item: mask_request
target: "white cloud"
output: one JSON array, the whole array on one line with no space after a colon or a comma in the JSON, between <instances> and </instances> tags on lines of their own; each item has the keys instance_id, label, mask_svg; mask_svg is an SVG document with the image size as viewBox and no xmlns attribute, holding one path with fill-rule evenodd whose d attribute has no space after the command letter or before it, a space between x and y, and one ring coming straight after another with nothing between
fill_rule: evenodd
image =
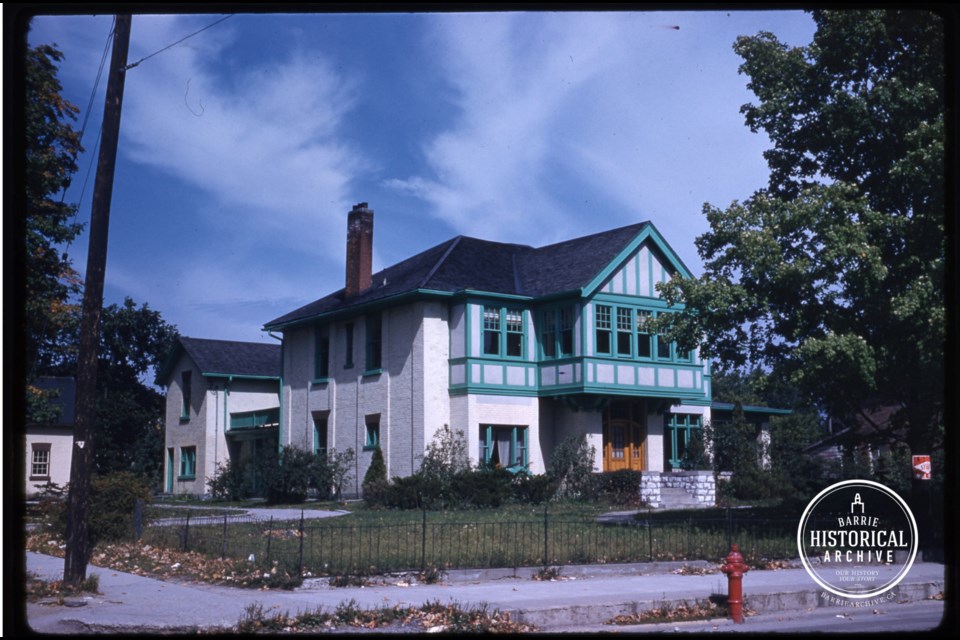
<instances>
[{"instance_id":1,"label":"white cloud","mask_svg":"<svg viewBox=\"0 0 960 640\"><path fill-rule=\"evenodd\" d=\"M234 35L226 23L148 59L128 72L124 109L123 133L125 153L137 162L159 169L213 196L232 224L257 228L259 234L272 235L294 247L339 247L340 242L330 244L349 201L347 194L351 179L368 165L361 155L339 136L339 126L354 104L355 87L314 52L294 51L282 61L232 71L229 81L219 69L234 66L226 53ZM160 49L203 23L198 17L141 17L134 59Z\"/></svg>"}]
</instances>

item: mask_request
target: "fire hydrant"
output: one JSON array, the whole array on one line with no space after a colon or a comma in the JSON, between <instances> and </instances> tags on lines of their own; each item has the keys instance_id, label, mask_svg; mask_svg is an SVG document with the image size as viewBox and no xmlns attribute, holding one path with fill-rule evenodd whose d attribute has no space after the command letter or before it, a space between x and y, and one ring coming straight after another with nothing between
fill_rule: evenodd
<instances>
[{"instance_id":1,"label":"fire hydrant","mask_svg":"<svg viewBox=\"0 0 960 640\"><path fill-rule=\"evenodd\" d=\"M736 543L734 543L730 552L725 560L725 564L721 566L721 571L728 575L728 604L731 618L735 624L743 624L742 577L750 568L743 562L743 558Z\"/></svg>"}]
</instances>

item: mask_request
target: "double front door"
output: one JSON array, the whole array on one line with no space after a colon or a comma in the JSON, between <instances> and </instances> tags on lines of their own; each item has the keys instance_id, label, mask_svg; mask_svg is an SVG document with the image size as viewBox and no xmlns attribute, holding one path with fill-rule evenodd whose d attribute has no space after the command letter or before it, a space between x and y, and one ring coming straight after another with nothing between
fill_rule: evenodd
<instances>
[{"instance_id":1,"label":"double front door","mask_svg":"<svg viewBox=\"0 0 960 640\"><path fill-rule=\"evenodd\" d=\"M603 471L615 471L623 469L640 470L645 469L645 443L646 439L645 408L643 400L615 400L604 410L603 421Z\"/></svg>"}]
</instances>

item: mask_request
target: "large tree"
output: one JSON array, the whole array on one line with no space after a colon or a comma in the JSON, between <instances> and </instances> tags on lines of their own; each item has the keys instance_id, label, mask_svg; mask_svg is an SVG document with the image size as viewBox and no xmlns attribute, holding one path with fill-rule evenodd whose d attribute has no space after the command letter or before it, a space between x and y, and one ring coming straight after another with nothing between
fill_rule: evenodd
<instances>
[{"instance_id":1,"label":"large tree","mask_svg":"<svg viewBox=\"0 0 960 640\"><path fill-rule=\"evenodd\" d=\"M686 303L686 310L672 317L674 337L689 345L698 344L723 367L767 370L772 378L792 383L823 411L841 419L871 421L870 403L897 408L891 422L873 425L883 439L906 442L915 453L927 453L942 444L945 313L944 290L944 111L944 24L937 14L925 11L815 11L816 35L808 47L788 47L768 32L737 39L734 49L744 60L741 69L758 101L741 107L750 130L766 132L774 146L764 154L771 170L768 187L726 208L703 206L711 229L695 241L705 267L700 279L673 279L663 290L668 301Z\"/></svg>"},{"instance_id":2,"label":"large tree","mask_svg":"<svg viewBox=\"0 0 960 640\"><path fill-rule=\"evenodd\" d=\"M34 377L38 371L57 368L76 355L64 351L63 333L70 333L75 318L70 307L71 296L79 291L80 281L63 248L82 231L82 225L75 222L76 207L63 201L63 195L77 168L77 156L81 150L79 133L70 125L78 113L78 108L61 97L61 85L57 77L58 66L64 55L52 46L42 45L28 49L25 62L24 91L25 178L23 263L18 265L25 288L23 302L23 347L28 377Z\"/></svg>"}]
</instances>

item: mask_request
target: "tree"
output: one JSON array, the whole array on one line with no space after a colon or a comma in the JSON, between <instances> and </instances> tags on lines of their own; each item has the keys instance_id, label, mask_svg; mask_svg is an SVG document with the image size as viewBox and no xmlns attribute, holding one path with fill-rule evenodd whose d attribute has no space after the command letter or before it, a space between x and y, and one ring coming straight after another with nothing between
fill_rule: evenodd
<instances>
[{"instance_id":1,"label":"tree","mask_svg":"<svg viewBox=\"0 0 960 640\"><path fill-rule=\"evenodd\" d=\"M70 298L80 290L80 280L63 248L81 232L83 226L73 221L76 206L63 202L61 194L68 187L77 168L77 155L82 151L79 134L70 125L80 110L60 95L62 87L57 77L58 66L64 55L52 46L42 45L27 50L24 79L25 99L24 239L22 273L24 292L23 321L24 341L23 346L28 377L32 379L39 370L54 368L76 357L75 353L63 350L63 335L75 330Z\"/></svg>"},{"instance_id":2,"label":"tree","mask_svg":"<svg viewBox=\"0 0 960 640\"><path fill-rule=\"evenodd\" d=\"M684 311L661 315L673 338L688 346L699 344L707 356L717 357L720 368L762 369L782 384L794 386L822 411L843 419L870 421L870 402L898 408L889 424L873 424L882 439L905 442L917 454L942 446L945 315L944 290L944 28L940 17L928 11L813 11L817 31L810 46L789 48L769 32L737 39L735 46L758 102L741 107L751 131L765 131L774 145L765 155L771 171L769 185L742 203L735 202L725 209L704 205L710 230L695 241L706 268L700 279L674 279L660 289L669 304L685 303Z\"/></svg>"},{"instance_id":3,"label":"tree","mask_svg":"<svg viewBox=\"0 0 960 640\"><path fill-rule=\"evenodd\" d=\"M159 484L162 471L164 396L147 381L171 351L178 336L176 327L165 322L159 312L150 308L146 303L139 306L128 296L122 305L113 304L104 308L101 318L98 354L98 391L94 437L97 443L94 463L97 474L131 470Z\"/></svg>"}]
</instances>

